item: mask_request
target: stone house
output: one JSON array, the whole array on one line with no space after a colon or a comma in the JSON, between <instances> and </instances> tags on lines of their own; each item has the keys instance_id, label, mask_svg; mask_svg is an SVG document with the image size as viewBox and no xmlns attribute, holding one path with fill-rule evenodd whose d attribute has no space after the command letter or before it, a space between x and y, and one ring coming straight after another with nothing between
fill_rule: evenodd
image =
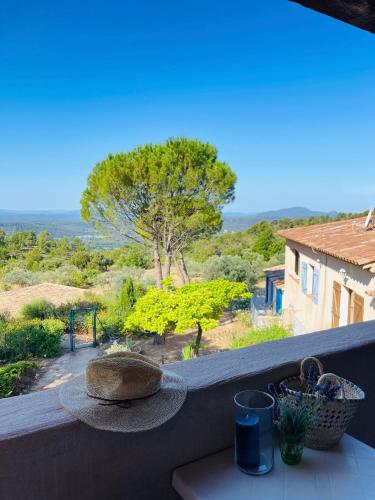
<instances>
[{"instance_id":1,"label":"stone house","mask_svg":"<svg viewBox=\"0 0 375 500\"><path fill-rule=\"evenodd\" d=\"M285 265L285 287L283 299L283 319L286 324L291 324L296 335L375 319L375 231L373 225L366 225L366 217L348 220L288 229L279 231L279 235L286 239Z\"/></svg>"}]
</instances>

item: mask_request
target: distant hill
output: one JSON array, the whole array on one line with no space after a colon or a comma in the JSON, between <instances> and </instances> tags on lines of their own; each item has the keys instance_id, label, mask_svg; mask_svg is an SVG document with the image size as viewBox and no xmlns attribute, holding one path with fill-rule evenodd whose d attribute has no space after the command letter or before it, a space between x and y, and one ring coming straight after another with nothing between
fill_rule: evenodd
<instances>
[{"instance_id":1,"label":"distant hill","mask_svg":"<svg viewBox=\"0 0 375 500\"><path fill-rule=\"evenodd\" d=\"M256 216L263 220L277 220L285 218L307 218L326 215L333 217L337 216L337 212L333 211L329 212L317 211L313 211L308 209L304 207L292 207L288 208L258 213Z\"/></svg>"},{"instance_id":2,"label":"distant hill","mask_svg":"<svg viewBox=\"0 0 375 500\"><path fill-rule=\"evenodd\" d=\"M223 230L229 232L247 229L250 226L264 220L277 220L285 218L308 218L316 216L328 215L334 217L338 213L333 211L331 212L313 211L303 207L293 207L263 212L253 214L249 214L237 212L225 212L223 215Z\"/></svg>"},{"instance_id":3,"label":"distant hill","mask_svg":"<svg viewBox=\"0 0 375 500\"><path fill-rule=\"evenodd\" d=\"M118 245L120 240L114 236L111 238L104 238L100 232L90 225L83 222L80 218L79 210L63 211L20 211L4 210L0 209L0 227L8 233L15 231L33 231L37 233L45 230L51 233L54 237L59 238L66 236L70 238L77 236L86 241L90 246L100 248L110 248ZM223 215L223 231L230 232L243 230L262 220L278 220L286 217L293 218L308 218L314 216L328 215L335 216L337 212L329 212L313 211L303 207L292 207L283 209L257 213L225 212Z\"/></svg>"}]
</instances>

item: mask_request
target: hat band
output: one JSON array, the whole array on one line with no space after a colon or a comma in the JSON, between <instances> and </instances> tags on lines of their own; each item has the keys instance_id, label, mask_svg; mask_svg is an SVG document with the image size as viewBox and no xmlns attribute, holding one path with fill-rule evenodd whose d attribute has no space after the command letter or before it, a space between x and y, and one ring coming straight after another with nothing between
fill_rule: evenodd
<instances>
[{"instance_id":1,"label":"hat band","mask_svg":"<svg viewBox=\"0 0 375 500\"><path fill-rule=\"evenodd\" d=\"M154 396L155 395L160 391L160 388L153 393L143 397L130 399L118 400L112 400L91 395L87 391L87 395L91 398L96 399L100 401L98 404L102 406L117 406L120 408L129 409L132 405L132 401L140 400L144 400Z\"/></svg>"}]
</instances>

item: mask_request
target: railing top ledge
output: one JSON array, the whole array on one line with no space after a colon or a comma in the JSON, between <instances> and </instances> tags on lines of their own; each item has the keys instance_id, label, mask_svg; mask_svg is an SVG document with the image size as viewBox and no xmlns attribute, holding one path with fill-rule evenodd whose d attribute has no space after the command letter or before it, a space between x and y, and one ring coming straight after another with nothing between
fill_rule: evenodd
<instances>
[{"instance_id":1,"label":"railing top ledge","mask_svg":"<svg viewBox=\"0 0 375 500\"><path fill-rule=\"evenodd\" d=\"M322 356L336 352L352 350L367 344L375 343L375 321L347 326L346 327L299 336L262 344L234 351L230 351L203 357L193 360L177 363L170 367L174 371L185 377L188 382L189 391L205 390L205 388L268 371L278 366L296 363L304 357L312 355ZM15 438L30 433L42 431L48 428L71 424L75 422L75 418L68 414L61 406L59 402L57 388L22 396L0 400L0 440Z\"/></svg>"}]
</instances>

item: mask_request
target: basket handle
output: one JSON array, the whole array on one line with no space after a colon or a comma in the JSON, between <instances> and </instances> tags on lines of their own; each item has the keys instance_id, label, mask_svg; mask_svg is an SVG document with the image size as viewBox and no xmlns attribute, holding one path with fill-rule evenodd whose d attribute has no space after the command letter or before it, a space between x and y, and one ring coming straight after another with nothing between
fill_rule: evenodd
<instances>
[{"instance_id":1,"label":"basket handle","mask_svg":"<svg viewBox=\"0 0 375 500\"><path fill-rule=\"evenodd\" d=\"M305 372L307 364L313 362L318 368L319 376L321 377L322 376L324 371L323 366L323 364L315 357L307 357L302 360L300 367L300 373L299 377L302 385L306 382L306 377Z\"/></svg>"},{"instance_id":2,"label":"basket handle","mask_svg":"<svg viewBox=\"0 0 375 500\"><path fill-rule=\"evenodd\" d=\"M317 385L329 382L334 385L338 385L341 387L340 388L337 393L335 399L346 399L345 391L342 383L340 383L338 376L332 373L326 373L322 375L321 375L318 380Z\"/></svg>"}]
</instances>

